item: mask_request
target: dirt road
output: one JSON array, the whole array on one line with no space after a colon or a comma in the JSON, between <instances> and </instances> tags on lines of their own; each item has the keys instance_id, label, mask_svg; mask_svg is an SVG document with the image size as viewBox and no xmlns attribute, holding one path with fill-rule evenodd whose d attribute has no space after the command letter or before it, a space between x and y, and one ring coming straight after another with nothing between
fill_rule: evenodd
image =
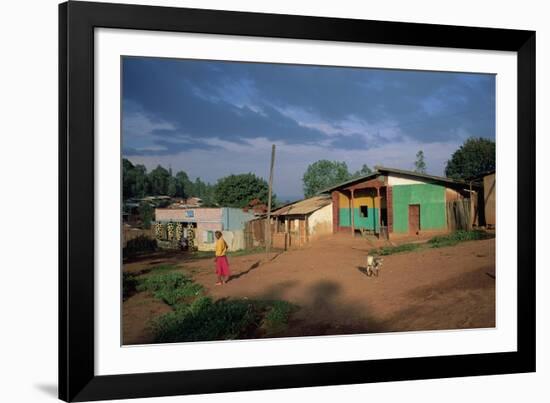
<instances>
[{"instance_id":1,"label":"dirt road","mask_svg":"<svg viewBox=\"0 0 550 403\"><path fill-rule=\"evenodd\" d=\"M495 239L466 242L455 246L386 256L379 277L368 277L362 272L370 246L364 239L341 236L312 243L305 249L285 252L268 262L264 254L235 257L230 259L233 276L226 286L216 287L212 258L186 262L170 256L169 261L180 265L181 270L192 275L196 281L206 287L208 294L215 298L282 299L296 304L301 308L293 315L287 330L277 335L281 337L294 336L444 329L495 327ZM125 343L146 342L150 337L144 324L147 319L165 310L144 303L143 296L136 295L124 303L124 325ZM162 258L126 265L125 270L135 271L151 265L163 263Z\"/></svg>"}]
</instances>

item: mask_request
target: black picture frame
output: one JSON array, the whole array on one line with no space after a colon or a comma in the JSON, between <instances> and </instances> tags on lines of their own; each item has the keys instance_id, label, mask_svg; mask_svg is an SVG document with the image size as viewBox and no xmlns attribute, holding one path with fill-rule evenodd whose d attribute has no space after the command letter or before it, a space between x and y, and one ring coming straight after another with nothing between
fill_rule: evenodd
<instances>
[{"instance_id":1,"label":"black picture frame","mask_svg":"<svg viewBox=\"0 0 550 403\"><path fill-rule=\"evenodd\" d=\"M82 401L330 385L529 372L535 371L535 57L535 32L518 30L282 15L70 1L59 5L59 398L66 401ZM518 208L518 247L517 277L518 315L517 352L513 352L291 365L96 376L94 370L94 29L99 27L125 29L236 35L349 42L510 51L517 52L518 172L517 196Z\"/></svg>"}]
</instances>

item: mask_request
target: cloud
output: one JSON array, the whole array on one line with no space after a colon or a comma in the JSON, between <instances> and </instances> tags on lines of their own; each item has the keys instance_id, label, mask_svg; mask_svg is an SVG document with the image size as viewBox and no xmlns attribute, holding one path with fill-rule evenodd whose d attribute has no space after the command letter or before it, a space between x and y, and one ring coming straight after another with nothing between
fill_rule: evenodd
<instances>
[{"instance_id":1,"label":"cloud","mask_svg":"<svg viewBox=\"0 0 550 403\"><path fill-rule=\"evenodd\" d=\"M309 144L290 144L280 141L276 143L276 155L274 189L277 194L286 197L302 197L302 176L309 164L321 159L325 159L346 162L351 172L358 171L365 162L371 167L378 165L413 170L416 152L421 149L424 151L428 172L437 175L443 175L445 164L450 155L462 144L454 141L444 142L422 143L410 138L397 142L384 144L365 150L358 148L349 150L343 149L331 149L321 145ZM129 157L132 162L144 164L149 170L159 164L172 167L174 171L183 170L193 178L199 177L214 184L219 178L227 175L252 172L264 178L268 179L269 161L272 142L266 138L259 137L236 143L217 138L204 140L218 148L182 151L172 155L136 155Z\"/></svg>"},{"instance_id":2,"label":"cloud","mask_svg":"<svg viewBox=\"0 0 550 403\"><path fill-rule=\"evenodd\" d=\"M133 113L124 118L124 129L125 133L129 136L133 136L142 137L150 136L157 130L166 130L171 131L175 130L175 126L172 124L165 121L154 122L149 119L146 115L138 113Z\"/></svg>"},{"instance_id":3,"label":"cloud","mask_svg":"<svg viewBox=\"0 0 550 403\"><path fill-rule=\"evenodd\" d=\"M279 194L292 196L301 195L301 177L309 164L320 159L345 161L352 172L366 163L371 167L377 164L412 170L417 150L423 149L429 173L443 175L445 162L469 135L495 139L495 79L494 75L390 70L356 68L145 58L123 58L123 154L133 161L143 163L150 168L159 164L185 170L191 176L214 182L220 177L232 173L253 172L266 178L271 145L277 144L277 172L275 189Z\"/></svg>"}]
</instances>

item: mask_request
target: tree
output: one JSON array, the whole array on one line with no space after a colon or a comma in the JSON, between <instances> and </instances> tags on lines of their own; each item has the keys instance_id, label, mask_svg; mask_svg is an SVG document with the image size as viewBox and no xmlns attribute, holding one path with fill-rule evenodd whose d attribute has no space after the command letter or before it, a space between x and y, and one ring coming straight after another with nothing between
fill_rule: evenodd
<instances>
[{"instance_id":1,"label":"tree","mask_svg":"<svg viewBox=\"0 0 550 403\"><path fill-rule=\"evenodd\" d=\"M209 183L203 182L198 176L193 184L192 182L193 195L202 199L202 205L206 207L212 207L216 205L215 201L214 192L214 186Z\"/></svg>"},{"instance_id":2,"label":"tree","mask_svg":"<svg viewBox=\"0 0 550 403\"><path fill-rule=\"evenodd\" d=\"M123 199L125 200L135 196L133 193L135 185L135 181L134 166L128 159L123 159L122 164L122 172L123 170L122 179L122 187Z\"/></svg>"},{"instance_id":3,"label":"tree","mask_svg":"<svg viewBox=\"0 0 550 403\"><path fill-rule=\"evenodd\" d=\"M127 159L123 159L122 164L123 175L122 176L122 181L123 199L126 200L135 197L143 197L148 194L149 191L148 186L147 173L144 165L134 165Z\"/></svg>"},{"instance_id":4,"label":"tree","mask_svg":"<svg viewBox=\"0 0 550 403\"><path fill-rule=\"evenodd\" d=\"M219 179L214 189L214 201L219 205L225 207L231 207L244 208L252 199L257 199L266 204L268 199L268 183L263 179L251 173L246 174L232 175ZM273 199L276 197L273 194Z\"/></svg>"},{"instance_id":5,"label":"tree","mask_svg":"<svg viewBox=\"0 0 550 403\"><path fill-rule=\"evenodd\" d=\"M414 164L415 166L414 172L425 174L426 172L426 164L424 160L424 155L423 150L419 150L416 155L416 160Z\"/></svg>"},{"instance_id":6,"label":"tree","mask_svg":"<svg viewBox=\"0 0 550 403\"><path fill-rule=\"evenodd\" d=\"M180 197L186 198L193 195L193 184L189 178L186 172L182 171L178 171L175 176L176 181L177 195Z\"/></svg>"},{"instance_id":7,"label":"tree","mask_svg":"<svg viewBox=\"0 0 550 403\"><path fill-rule=\"evenodd\" d=\"M141 198L146 196L150 191L150 187L148 179L146 167L143 165L139 164L134 167L134 176L135 180L134 184L133 193L134 197L138 197Z\"/></svg>"},{"instance_id":8,"label":"tree","mask_svg":"<svg viewBox=\"0 0 550 403\"><path fill-rule=\"evenodd\" d=\"M177 185L177 179L172 176L168 177L167 192L166 194L171 197L175 197L176 196L178 192Z\"/></svg>"},{"instance_id":9,"label":"tree","mask_svg":"<svg viewBox=\"0 0 550 403\"><path fill-rule=\"evenodd\" d=\"M363 164L361 169L355 172L352 176L354 178L356 178L368 175L372 173L373 172L371 168L366 164Z\"/></svg>"},{"instance_id":10,"label":"tree","mask_svg":"<svg viewBox=\"0 0 550 403\"><path fill-rule=\"evenodd\" d=\"M351 177L345 162L332 161L326 160L321 160L309 165L303 176L303 188L305 197L310 197L316 194L320 191L324 189L342 182L349 180Z\"/></svg>"},{"instance_id":11,"label":"tree","mask_svg":"<svg viewBox=\"0 0 550 403\"><path fill-rule=\"evenodd\" d=\"M453 154L451 158L447 163L445 173L447 177L455 179L467 179L478 176L483 173L495 169L495 156L496 150L494 141L488 139L471 137L465 141L463 145L457 150Z\"/></svg>"},{"instance_id":12,"label":"tree","mask_svg":"<svg viewBox=\"0 0 550 403\"><path fill-rule=\"evenodd\" d=\"M154 210L152 206L148 203L142 202L139 207L138 210L142 225L143 230L144 229L149 229L151 226L151 222L153 218Z\"/></svg>"},{"instance_id":13,"label":"tree","mask_svg":"<svg viewBox=\"0 0 550 403\"><path fill-rule=\"evenodd\" d=\"M168 183L170 175L168 170L159 165L155 169L150 172L148 176L151 187L151 195L166 195L168 190Z\"/></svg>"}]
</instances>

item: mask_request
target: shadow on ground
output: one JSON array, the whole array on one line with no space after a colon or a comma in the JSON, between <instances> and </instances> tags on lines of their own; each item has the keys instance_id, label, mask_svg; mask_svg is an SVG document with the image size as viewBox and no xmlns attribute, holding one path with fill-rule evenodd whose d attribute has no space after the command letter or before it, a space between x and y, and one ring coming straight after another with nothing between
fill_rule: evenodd
<instances>
[{"instance_id":1,"label":"shadow on ground","mask_svg":"<svg viewBox=\"0 0 550 403\"><path fill-rule=\"evenodd\" d=\"M238 274L232 275L229 277L228 281L236 280L243 276L247 275L255 269L259 267L261 262L262 261L258 260L250 266L247 270L239 272Z\"/></svg>"}]
</instances>

